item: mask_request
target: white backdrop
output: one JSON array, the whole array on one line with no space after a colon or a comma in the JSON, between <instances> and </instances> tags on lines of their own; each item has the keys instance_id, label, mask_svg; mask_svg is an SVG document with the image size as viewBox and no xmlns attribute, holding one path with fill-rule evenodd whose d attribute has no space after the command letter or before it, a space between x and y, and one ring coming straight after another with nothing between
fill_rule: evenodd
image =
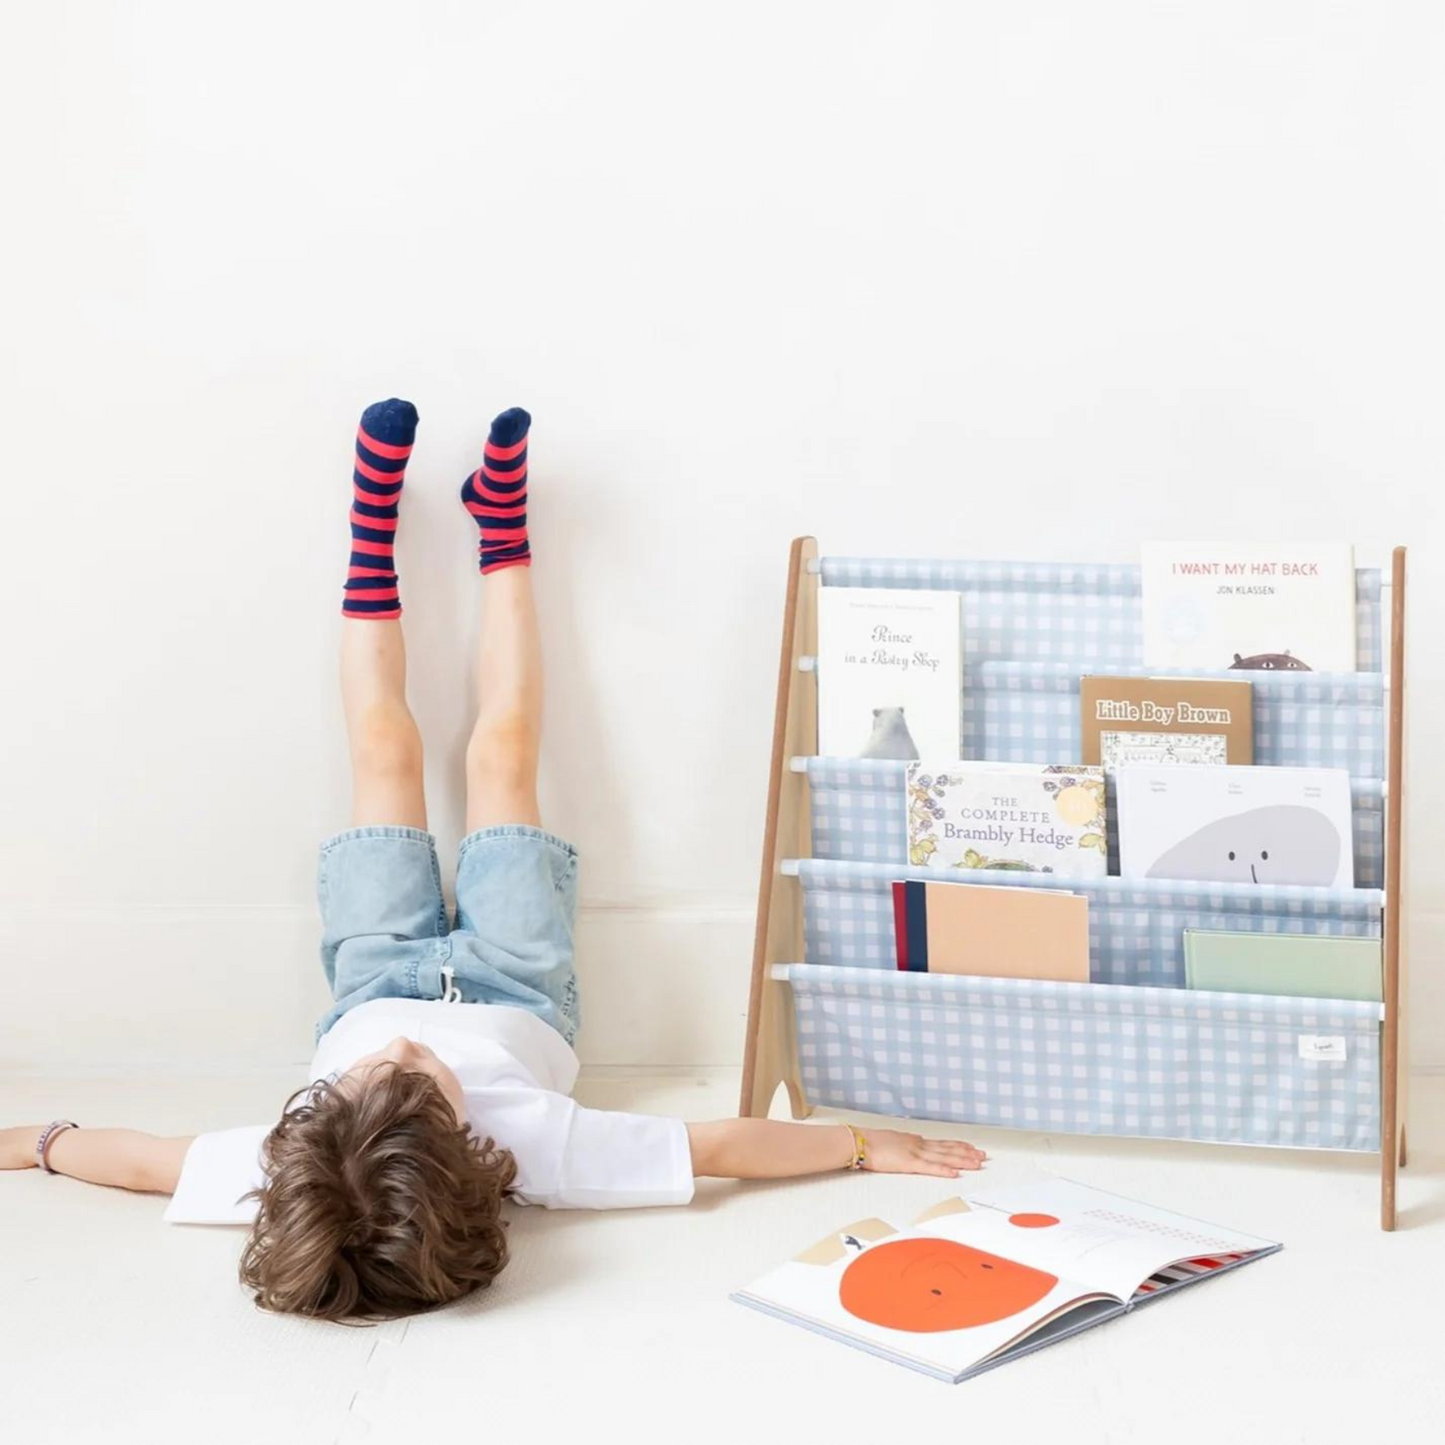
<instances>
[{"instance_id":1,"label":"white backdrop","mask_svg":"<svg viewBox=\"0 0 1445 1445\"><path fill-rule=\"evenodd\" d=\"M814 530L827 550L1130 560L1140 539L1181 534L1414 544L1416 1061L1445 1063L1441 848L1445 779L1430 721L1445 699L1437 498L1442 453L1442 17L1430 3L1000 4L90 4L6 5L4 304L4 640L0 1060L26 1065L270 1061L303 1057L321 998L312 895L315 841L345 821L346 777L334 676L353 424L366 401L395 393L415 399L423 416L398 545L416 710L429 742L434 827L455 846L476 534L454 498L494 411L518 402L534 411L532 536L551 674L544 804L548 823L583 848L584 1057L606 1063L726 1063L739 1056L787 540Z\"/></svg>"}]
</instances>

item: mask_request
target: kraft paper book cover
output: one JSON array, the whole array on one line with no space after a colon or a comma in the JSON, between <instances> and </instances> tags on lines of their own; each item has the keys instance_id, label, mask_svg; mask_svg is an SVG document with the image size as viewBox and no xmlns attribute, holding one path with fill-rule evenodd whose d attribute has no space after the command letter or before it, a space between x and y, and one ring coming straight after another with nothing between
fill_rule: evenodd
<instances>
[{"instance_id":1,"label":"kraft paper book cover","mask_svg":"<svg viewBox=\"0 0 1445 1445\"><path fill-rule=\"evenodd\" d=\"M739 1303L952 1384L1280 1250L1280 1244L1066 1180L1047 1178L1030 1184L978 1189L929 1208L906 1230L874 1217L847 1224L731 1296ZM1179 1364L1182 1386L1197 1385L1183 1356Z\"/></svg>"},{"instance_id":2,"label":"kraft paper book cover","mask_svg":"<svg viewBox=\"0 0 1445 1445\"><path fill-rule=\"evenodd\" d=\"M1104 774L1100 768L1075 765L1031 765L933 759L909 764L904 782L909 863L942 871L1025 871L1100 878L1107 873L1107 857Z\"/></svg>"},{"instance_id":3,"label":"kraft paper book cover","mask_svg":"<svg viewBox=\"0 0 1445 1445\"><path fill-rule=\"evenodd\" d=\"M1143 660L1146 667L1233 670L1344 672L1356 669L1356 597L1353 547L1347 544L1167 542L1145 544L1142 554Z\"/></svg>"},{"instance_id":4,"label":"kraft paper book cover","mask_svg":"<svg viewBox=\"0 0 1445 1445\"><path fill-rule=\"evenodd\" d=\"M981 884L908 880L893 882L896 957L899 970L1088 983L1090 979L1088 898L1065 890L990 886Z\"/></svg>"},{"instance_id":5,"label":"kraft paper book cover","mask_svg":"<svg viewBox=\"0 0 1445 1445\"><path fill-rule=\"evenodd\" d=\"M1274 767L1193 767L1129 765L1116 773L1120 866L1122 877L1353 888L1352 804L1349 773L1342 769Z\"/></svg>"},{"instance_id":6,"label":"kraft paper book cover","mask_svg":"<svg viewBox=\"0 0 1445 1445\"><path fill-rule=\"evenodd\" d=\"M1099 675L1082 677L1080 686L1081 756L1086 764L1100 764L1108 776L1128 763L1198 763L1247 765L1253 763L1253 686L1248 682L1191 679L1125 677Z\"/></svg>"},{"instance_id":7,"label":"kraft paper book cover","mask_svg":"<svg viewBox=\"0 0 1445 1445\"><path fill-rule=\"evenodd\" d=\"M818 592L818 751L822 756L911 759L927 756L953 760L959 756L962 696L961 599L956 591L821 587Z\"/></svg>"}]
</instances>

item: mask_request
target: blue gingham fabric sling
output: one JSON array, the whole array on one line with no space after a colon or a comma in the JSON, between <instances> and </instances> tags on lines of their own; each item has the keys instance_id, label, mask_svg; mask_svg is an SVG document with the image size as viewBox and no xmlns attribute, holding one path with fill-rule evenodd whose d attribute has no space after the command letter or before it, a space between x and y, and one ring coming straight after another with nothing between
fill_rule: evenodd
<instances>
[{"instance_id":1,"label":"blue gingham fabric sling","mask_svg":"<svg viewBox=\"0 0 1445 1445\"><path fill-rule=\"evenodd\" d=\"M1255 761L1267 765L1343 767L1353 776L1355 888L1343 890L1105 879L1046 880L1031 874L990 874L990 886L1070 888L1090 898L1091 985L897 973L890 882L939 874L906 866L902 763L856 759L808 759L813 857L798 864L805 898L806 961L790 970L804 1089L815 1103L884 1113L1030 1128L1321 1148L1379 1148L1379 1004L1195 992L1183 989L1182 931L1192 928L1380 937L1383 872L1385 697L1381 664L1381 575L1357 572L1358 673L1339 675L1258 672L1210 674L1254 684ZM1138 567L828 558L821 561L822 585L932 588L963 593L963 755L1000 761L1065 762L1079 757L1079 678L1089 673L1168 675L1143 667ZM1324 1037L1330 1056L1321 1058L1311 1041Z\"/></svg>"}]
</instances>

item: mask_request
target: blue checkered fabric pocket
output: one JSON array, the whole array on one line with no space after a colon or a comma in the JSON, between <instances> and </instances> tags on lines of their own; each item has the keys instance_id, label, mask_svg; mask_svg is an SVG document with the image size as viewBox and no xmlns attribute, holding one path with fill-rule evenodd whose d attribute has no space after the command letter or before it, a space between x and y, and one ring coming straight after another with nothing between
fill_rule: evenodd
<instances>
[{"instance_id":1,"label":"blue checkered fabric pocket","mask_svg":"<svg viewBox=\"0 0 1445 1445\"><path fill-rule=\"evenodd\" d=\"M805 961L790 968L804 1088L815 1103L887 1114L1080 1132L1368 1150L1379 1148L1379 1004L1184 990L1183 932L1204 929L1380 938L1382 908L1385 735L1380 572L1357 572L1358 674L1253 673L1256 761L1263 765L1340 767L1352 773L1356 888L1342 890L989 874L991 887L1068 887L1090 899L1091 984L900 973L896 969L891 882L940 875L906 866L902 763L858 759L808 758L813 856L798 863L805 908ZM1087 673L1160 675L1143 667L1138 567L828 557L821 562L822 584L956 590L963 594L963 755L998 761L1067 762L1079 756L1079 681Z\"/></svg>"}]
</instances>

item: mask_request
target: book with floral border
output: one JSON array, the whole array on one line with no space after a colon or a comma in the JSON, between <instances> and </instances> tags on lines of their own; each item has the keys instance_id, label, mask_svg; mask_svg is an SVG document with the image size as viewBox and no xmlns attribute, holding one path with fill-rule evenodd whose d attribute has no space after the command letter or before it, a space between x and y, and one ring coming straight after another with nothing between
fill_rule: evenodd
<instances>
[{"instance_id":1,"label":"book with floral border","mask_svg":"<svg viewBox=\"0 0 1445 1445\"><path fill-rule=\"evenodd\" d=\"M1033 765L974 761L918 762L908 764L905 781L906 821L909 864L941 871L1020 872L1050 873L1065 877L1103 877L1107 871L1104 771L1099 767L1064 764Z\"/></svg>"}]
</instances>

